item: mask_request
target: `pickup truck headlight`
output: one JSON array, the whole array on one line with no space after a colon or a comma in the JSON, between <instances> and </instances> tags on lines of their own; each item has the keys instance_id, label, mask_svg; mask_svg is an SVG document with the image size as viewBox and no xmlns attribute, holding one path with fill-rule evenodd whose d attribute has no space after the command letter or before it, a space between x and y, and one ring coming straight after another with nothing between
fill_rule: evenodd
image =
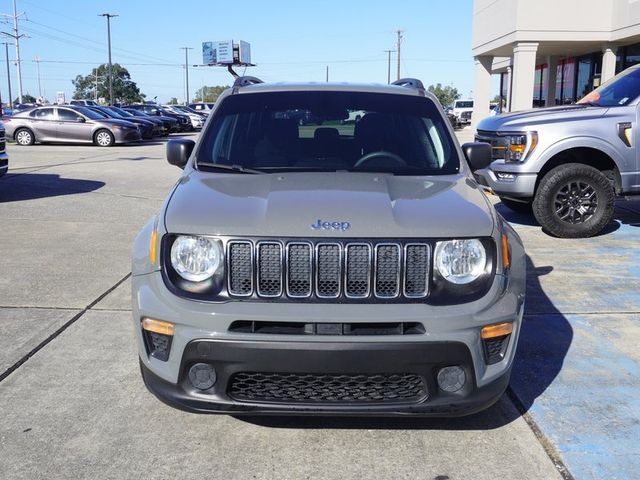
<instances>
[{"instance_id":1,"label":"pickup truck headlight","mask_svg":"<svg viewBox=\"0 0 640 480\"><path fill-rule=\"evenodd\" d=\"M174 270L184 279L193 282L201 282L210 278L220 270L223 265L223 248L220 240L199 236L177 236L171 247L171 264Z\"/></svg>"},{"instance_id":2,"label":"pickup truck headlight","mask_svg":"<svg viewBox=\"0 0 640 480\"><path fill-rule=\"evenodd\" d=\"M487 257L486 251L481 241L477 239L461 239L459 240L453 240L437 242L435 250L435 266L440 275L449 282L459 285L470 283L477 279L485 272Z\"/></svg>"},{"instance_id":3,"label":"pickup truck headlight","mask_svg":"<svg viewBox=\"0 0 640 480\"><path fill-rule=\"evenodd\" d=\"M510 134L504 136L506 145L505 146L505 162L523 162L527 157L535 148L537 146L538 140L537 132L528 132L521 134Z\"/></svg>"}]
</instances>

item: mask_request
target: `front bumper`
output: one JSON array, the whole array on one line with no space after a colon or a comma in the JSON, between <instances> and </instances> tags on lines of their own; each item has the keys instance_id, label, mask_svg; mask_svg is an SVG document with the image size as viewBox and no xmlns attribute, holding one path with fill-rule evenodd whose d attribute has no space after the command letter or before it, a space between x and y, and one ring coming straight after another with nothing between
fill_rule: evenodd
<instances>
[{"instance_id":1,"label":"front bumper","mask_svg":"<svg viewBox=\"0 0 640 480\"><path fill-rule=\"evenodd\" d=\"M490 188L495 194L502 197L525 198L532 198L535 193L536 183L538 178L537 173L522 173L515 171L513 167L507 167L504 162L494 162L489 168L477 170L474 174L479 183Z\"/></svg>"},{"instance_id":2,"label":"front bumper","mask_svg":"<svg viewBox=\"0 0 640 480\"><path fill-rule=\"evenodd\" d=\"M199 413L266 414L368 415L379 416L404 415L439 416L458 416L471 414L489 407L499 399L509 383L510 367L490 383L478 388L474 379L473 363L470 351L464 344L452 342L424 342L398 343L358 342L354 343L336 342L281 342L199 340L189 343L184 352L180 377L177 384L171 383L154 374L141 360L140 365L145 384L160 400L179 409ZM374 379L386 374L414 374L424 380L424 389L411 398L361 401L355 402L336 399L332 401L319 401L308 398L285 402L243 397L234 386L238 384L235 375L244 376L244 372L293 372L303 372L305 376L319 375L317 379L328 378L327 382L334 382L351 375L350 379L364 377ZM438 389L436 378L438 369L451 365L460 365L465 371L468 382L460 391L450 394ZM190 384L188 370L192 364L205 362L214 366L217 376L216 383L207 391L199 391ZM294 396L314 388L313 381L303 384L298 380L281 393Z\"/></svg>"},{"instance_id":3,"label":"front bumper","mask_svg":"<svg viewBox=\"0 0 640 480\"><path fill-rule=\"evenodd\" d=\"M0 176L4 175L8 170L8 158L7 154L3 152L4 153L0 153Z\"/></svg>"},{"instance_id":4,"label":"front bumper","mask_svg":"<svg viewBox=\"0 0 640 480\"><path fill-rule=\"evenodd\" d=\"M237 301L215 303L194 301L176 296L166 289L160 272L132 276L133 316L143 376L149 389L163 401L179 408L197 412L238 413L267 413L371 415L401 415L405 414L455 416L469 414L486 408L498 399L507 386L519 333L524 301L523 285L497 275L489 292L479 300L456 306L434 306L422 304L317 304ZM290 402L248 401L229 396L229 380L237 372L272 372L276 373L345 375L410 373L419 375L425 382L427 396L402 403L359 404L347 405ZM234 332L230 327L236 321L385 323L390 322L420 322L426 333L411 335L348 336L263 334ZM175 323L175 330L167 362L149 355L140 324L141 318L152 318ZM480 327L499 322L513 322L513 330L503 359L497 363L487 364L480 335ZM465 370L467 385L452 395L439 390L436 380L438 369L458 364ZM193 363L209 363L216 369L217 381L212 391L201 392L190 385L188 372Z\"/></svg>"}]
</instances>

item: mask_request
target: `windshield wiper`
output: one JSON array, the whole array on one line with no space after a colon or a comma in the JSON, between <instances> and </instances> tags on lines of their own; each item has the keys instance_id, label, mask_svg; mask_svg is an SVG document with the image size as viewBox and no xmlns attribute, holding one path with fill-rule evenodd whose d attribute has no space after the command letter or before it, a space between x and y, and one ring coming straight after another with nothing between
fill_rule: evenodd
<instances>
[{"instance_id":1,"label":"windshield wiper","mask_svg":"<svg viewBox=\"0 0 640 480\"><path fill-rule=\"evenodd\" d=\"M250 174L263 174L267 172L259 170L246 168L240 165L215 164L205 163L198 163L197 166L208 171L222 171L235 173Z\"/></svg>"}]
</instances>

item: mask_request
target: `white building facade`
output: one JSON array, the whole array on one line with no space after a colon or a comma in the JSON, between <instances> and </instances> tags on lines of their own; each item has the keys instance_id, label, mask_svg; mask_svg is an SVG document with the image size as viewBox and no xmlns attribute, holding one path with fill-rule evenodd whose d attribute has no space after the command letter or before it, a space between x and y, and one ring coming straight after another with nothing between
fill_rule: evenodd
<instances>
[{"instance_id":1,"label":"white building facade","mask_svg":"<svg viewBox=\"0 0 640 480\"><path fill-rule=\"evenodd\" d=\"M500 75L500 94L505 112L570 103L580 98L623 69L640 62L640 0L474 0L472 46L475 64L474 107L472 126L489 114L489 103L493 98L491 90L491 75Z\"/></svg>"}]
</instances>

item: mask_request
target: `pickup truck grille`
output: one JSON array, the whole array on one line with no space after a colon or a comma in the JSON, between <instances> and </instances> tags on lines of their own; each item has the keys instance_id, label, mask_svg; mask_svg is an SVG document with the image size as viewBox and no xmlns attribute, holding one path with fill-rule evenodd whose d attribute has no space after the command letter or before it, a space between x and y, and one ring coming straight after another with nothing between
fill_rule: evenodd
<instances>
[{"instance_id":1,"label":"pickup truck grille","mask_svg":"<svg viewBox=\"0 0 640 480\"><path fill-rule=\"evenodd\" d=\"M382 300L419 299L427 297L431 258L431 246L427 243L342 241L260 240L255 242L247 240L230 240L227 244L227 290L231 297L248 297L256 295L263 298L364 300L373 298Z\"/></svg>"},{"instance_id":2,"label":"pickup truck grille","mask_svg":"<svg viewBox=\"0 0 640 480\"><path fill-rule=\"evenodd\" d=\"M478 130L475 136L475 141L489 143L492 148L492 160L504 159L506 151L507 145L505 137L499 135L495 132L486 131Z\"/></svg>"}]
</instances>

